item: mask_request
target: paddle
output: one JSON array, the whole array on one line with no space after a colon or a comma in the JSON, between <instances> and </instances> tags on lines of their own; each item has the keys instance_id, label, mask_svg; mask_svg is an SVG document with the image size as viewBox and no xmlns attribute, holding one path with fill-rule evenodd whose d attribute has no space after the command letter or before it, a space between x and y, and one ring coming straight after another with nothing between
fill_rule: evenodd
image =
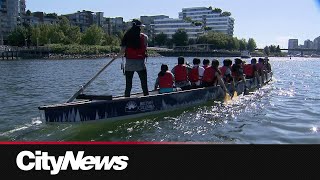
<instances>
[{"instance_id":1,"label":"paddle","mask_svg":"<svg viewBox=\"0 0 320 180\"><path fill-rule=\"evenodd\" d=\"M224 101L224 103L227 103L231 101L231 97L227 91L225 94Z\"/></svg>"},{"instance_id":2,"label":"paddle","mask_svg":"<svg viewBox=\"0 0 320 180\"><path fill-rule=\"evenodd\" d=\"M236 89L233 94L232 99L236 99L238 96Z\"/></svg>"},{"instance_id":3,"label":"paddle","mask_svg":"<svg viewBox=\"0 0 320 180\"><path fill-rule=\"evenodd\" d=\"M80 89L72 96L66 101L68 103L74 100L77 96L83 92L86 87L90 85L90 83L92 83L99 74L105 70L103 69L105 69L116 59L118 58L116 57L114 58L103 67L93 78L84 85L82 85Z\"/></svg>"}]
</instances>

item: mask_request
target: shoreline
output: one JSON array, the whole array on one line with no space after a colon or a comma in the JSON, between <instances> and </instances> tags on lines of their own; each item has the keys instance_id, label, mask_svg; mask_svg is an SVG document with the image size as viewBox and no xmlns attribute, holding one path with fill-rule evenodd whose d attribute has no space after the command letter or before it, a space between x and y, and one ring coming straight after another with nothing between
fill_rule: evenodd
<instances>
[{"instance_id":1,"label":"shoreline","mask_svg":"<svg viewBox=\"0 0 320 180\"><path fill-rule=\"evenodd\" d=\"M97 59L106 58L110 58L116 55L117 53L96 54L89 55L87 54L60 54L50 53L49 56L40 57L34 56L35 57L21 58L17 58L20 60L30 60L34 59L49 60L66 60L71 59L69 60L80 59ZM159 57L162 55L156 54L152 54L147 57ZM6 60L18 60L16 59L3 59Z\"/></svg>"}]
</instances>

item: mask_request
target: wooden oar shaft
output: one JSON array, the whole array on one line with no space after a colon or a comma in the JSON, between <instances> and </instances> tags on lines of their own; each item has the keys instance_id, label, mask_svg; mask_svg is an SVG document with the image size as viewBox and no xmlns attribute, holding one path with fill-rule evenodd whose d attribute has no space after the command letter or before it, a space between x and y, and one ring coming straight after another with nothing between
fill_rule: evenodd
<instances>
[{"instance_id":1,"label":"wooden oar shaft","mask_svg":"<svg viewBox=\"0 0 320 180\"><path fill-rule=\"evenodd\" d=\"M117 58L114 58L109 62L89 81L84 85L82 86L81 87L77 92L66 101L67 103L72 101L80 94L84 91L84 89L88 87L102 72Z\"/></svg>"}]
</instances>

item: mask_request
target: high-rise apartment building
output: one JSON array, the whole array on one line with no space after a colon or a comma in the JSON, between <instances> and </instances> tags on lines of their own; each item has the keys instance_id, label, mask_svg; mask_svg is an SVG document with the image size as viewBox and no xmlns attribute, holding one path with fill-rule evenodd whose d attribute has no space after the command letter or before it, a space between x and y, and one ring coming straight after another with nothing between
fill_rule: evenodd
<instances>
[{"instance_id":1,"label":"high-rise apartment building","mask_svg":"<svg viewBox=\"0 0 320 180\"><path fill-rule=\"evenodd\" d=\"M179 29L183 29L187 34L189 39L194 39L198 37L199 35L203 34L203 30L202 30L201 26L193 26L191 22L187 22L182 19L164 18L166 19L158 19L154 20L154 34L157 35L161 33L167 34L168 38L172 38L172 35L176 33Z\"/></svg>"},{"instance_id":2,"label":"high-rise apartment building","mask_svg":"<svg viewBox=\"0 0 320 180\"><path fill-rule=\"evenodd\" d=\"M313 48L319 50L320 48L320 36L316 38L315 38L313 42Z\"/></svg>"},{"instance_id":3,"label":"high-rise apartment building","mask_svg":"<svg viewBox=\"0 0 320 180\"><path fill-rule=\"evenodd\" d=\"M140 18L141 22L145 25L144 29L144 33L146 33L149 37L151 40L154 36L154 29L153 24L154 26L154 21L160 19L169 18L169 16L163 15L155 15L153 16L140 16Z\"/></svg>"},{"instance_id":4,"label":"high-rise apartment building","mask_svg":"<svg viewBox=\"0 0 320 180\"><path fill-rule=\"evenodd\" d=\"M221 14L223 13L212 10L212 8L202 7L193 7L191 8L183 8L181 13L180 11L179 14L179 19L191 18L193 20L191 21L196 21L200 22L206 27L210 28L212 31L219 32L230 35L232 36L234 31L234 18L224 15Z\"/></svg>"},{"instance_id":5,"label":"high-rise apartment building","mask_svg":"<svg viewBox=\"0 0 320 180\"><path fill-rule=\"evenodd\" d=\"M311 49L313 48L313 42L312 41L308 39L309 40L305 40L304 43L304 48Z\"/></svg>"},{"instance_id":6,"label":"high-rise apartment building","mask_svg":"<svg viewBox=\"0 0 320 180\"><path fill-rule=\"evenodd\" d=\"M18 23L20 12L21 11L25 10L25 0L0 0L0 43L1 45L7 41L7 38L10 32L15 29Z\"/></svg>"},{"instance_id":7,"label":"high-rise apartment building","mask_svg":"<svg viewBox=\"0 0 320 180\"><path fill-rule=\"evenodd\" d=\"M288 44L288 52L289 54L293 54L297 52L289 49L297 49L299 47L298 43L298 39L289 39Z\"/></svg>"},{"instance_id":8,"label":"high-rise apartment building","mask_svg":"<svg viewBox=\"0 0 320 180\"><path fill-rule=\"evenodd\" d=\"M298 39L289 39L288 45L288 49L293 49L298 48Z\"/></svg>"},{"instance_id":9,"label":"high-rise apartment building","mask_svg":"<svg viewBox=\"0 0 320 180\"><path fill-rule=\"evenodd\" d=\"M231 17L215 11L211 8L203 7L194 7L190 8L183 8L181 13L179 11L179 18L177 19L170 18L160 19L155 20L153 25L155 34L159 34L162 33L167 34L170 39L176 31L180 29L184 29L188 35L189 39L194 39L205 33L207 31L211 31L218 32L232 36L234 31L234 22L235 20Z\"/></svg>"}]
</instances>

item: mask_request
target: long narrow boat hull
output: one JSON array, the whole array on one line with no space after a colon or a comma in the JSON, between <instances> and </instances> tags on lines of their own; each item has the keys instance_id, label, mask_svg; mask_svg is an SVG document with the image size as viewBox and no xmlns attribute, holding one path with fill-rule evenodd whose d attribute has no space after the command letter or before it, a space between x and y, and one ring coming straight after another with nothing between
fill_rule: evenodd
<instances>
[{"instance_id":1,"label":"long narrow boat hull","mask_svg":"<svg viewBox=\"0 0 320 180\"><path fill-rule=\"evenodd\" d=\"M110 121L120 119L125 119L133 117L141 117L150 114L154 114L177 109L190 107L210 101L223 101L225 94L220 86L213 87L201 88L183 91L161 94L157 94L146 96L133 96L129 98L122 97L120 96L105 100L87 100L51 105L37 107L38 109L44 112L43 114L45 121L50 123L53 122L65 123L74 122L91 122L103 120L108 120ZM236 87L238 94L245 93L245 86L243 82L239 82ZM247 81L247 86L252 89L258 86L257 80ZM266 82L270 81L273 73L269 73L265 81Z\"/></svg>"}]
</instances>

